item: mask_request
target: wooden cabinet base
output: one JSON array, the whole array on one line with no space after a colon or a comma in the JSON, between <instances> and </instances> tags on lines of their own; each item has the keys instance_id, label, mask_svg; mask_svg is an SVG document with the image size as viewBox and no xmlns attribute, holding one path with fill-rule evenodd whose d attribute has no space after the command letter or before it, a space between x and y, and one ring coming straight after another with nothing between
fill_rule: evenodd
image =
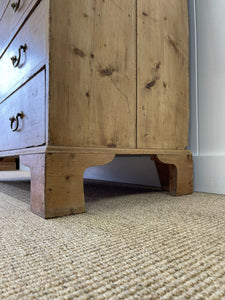
<instances>
[{"instance_id":1,"label":"wooden cabinet base","mask_svg":"<svg viewBox=\"0 0 225 300\"><path fill-rule=\"evenodd\" d=\"M163 190L169 191L172 195L179 196L193 193L193 161L191 153L185 153L182 155L173 154L169 155L167 154L151 155L151 157L155 162L159 177Z\"/></svg>"},{"instance_id":2,"label":"wooden cabinet base","mask_svg":"<svg viewBox=\"0 0 225 300\"><path fill-rule=\"evenodd\" d=\"M83 175L86 168L93 166L103 165L108 163L113 160L114 156L113 154L87 154L65 153L49 153L45 154L38 154L24 155L20 156L21 162L30 168L31 174L31 211L44 218L48 218L68 215L85 212L85 206L83 186Z\"/></svg>"},{"instance_id":3,"label":"wooden cabinet base","mask_svg":"<svg viewBox=\"0 0 225 300\"><path fill-rule=\"evenodd\" d=\"M0 171L7 171L16 170L16 162L15 158L0 158Z\"/></svg>"},{"instance_id":4,"label":"wooden cabinet base","mask_svg":"<svg viewBox=\"0 0 225 300\"><path fill-rule=\"evenodd\" d=\"M86 168L93 166L98 166L106 164L112 161L116 155L145 155L155 161L162 187L162 189L170 192L170 194L178 196L192 193L193 189L193 165L191 152L187 150L174 150L130 149L88 149L57 147L44 148L38 152L28 152L31 150L14 151L14 155L19 155L22 164L29 167L31 172L31 211L36 214L44 218L49 218L68 215L85 212L85 203L83 185L83 175Z\"/></svg>"}]
</instances>

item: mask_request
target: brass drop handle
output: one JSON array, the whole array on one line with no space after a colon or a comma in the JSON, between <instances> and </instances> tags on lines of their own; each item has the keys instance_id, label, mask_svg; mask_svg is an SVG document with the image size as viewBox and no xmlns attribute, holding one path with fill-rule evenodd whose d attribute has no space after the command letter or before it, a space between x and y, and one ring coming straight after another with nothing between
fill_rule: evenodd
<instances>
[{"instance_id":1,"label":"brass drop handle","mask_svg":"<svg viewBox=\"0 0 225 300\"><path fill-rule=\"evenodd\" d=\"M20 5L20 0L16 1L18 2L13 2L11 5L12 8L15 13L18 9Z\"/></svg>"},{"instance_id":2,"label":"brass drop handle","mask_svg":"<svg viewBox=\"0 0 225 300\"><path fill-rule=\"evenodd\" d=\"M19 118L23 119L24 118L24 114L22 110L19 114L18 112L16 116L17 117L13 116L8 119L11 121L11 129L13 132L17 131L17 130L19 126ZM14 125L15 122L15 127Z\"/></svg>"},{"instance_id":3,"label":"brass drop handle","mask_svg":"<svg viewBox=\"0 0 225 300\"><path fill-rule=\"evenodd\" d=\"M11 57L11 59L12 63L15 68L19 66L21 58L21 51L25 52L27 50L27 46L25 43L24 45L20 45L19 49L18 52L19 50L19 55L18 57L16 56Z\"/></svg>"}]
</instances>

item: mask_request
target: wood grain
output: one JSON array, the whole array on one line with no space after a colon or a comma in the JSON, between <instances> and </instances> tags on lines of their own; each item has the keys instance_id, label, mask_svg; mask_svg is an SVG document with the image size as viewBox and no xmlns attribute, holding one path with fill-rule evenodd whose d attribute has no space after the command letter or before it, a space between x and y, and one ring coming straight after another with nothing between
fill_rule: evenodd
<instances>
[{"instance_id":1,"label":"wood grain","mask_svg":"<svg viewBox=\"0 0 225 300\"><path fill-rule=\"evenodd\" d=\"M21 162L29 167L31 171L31 210L35 213L44 218L48 218L67 215L84 212L85 210L85 206L83 186L83 174L86 168L93 166L102 165L111 162L115 156L111 154L67 154L63 153L59 154L47 153L49 154L37 154L20 156Z\"/></svg>"},{"instance_id":2,"label":"wood grain","mask_svg":"<svg viewBox=\"0 0 225 300\"><path fill-rule=\"evenodd\" d=\"M174 154L174 155L157 154L150 157L158 163L164 164L169 166L169 178L168 182L165 178L165 169L161 168L158 168L159 176L165 190L168 190L167 182L169 183L169 191L172 195L179 196L193 193L193 159L191 154L181 155Z\"/></svg>"},{"instance_id":3,"label":"wood grain","mask_svg":"<svg viewBox=\"0 0 225 300\"><path fill-rule=\"evenodd\" d=\"M20 162L24 165L30 168L31 178L31 184L30 205L31 211L40 216L43 217L45 216L45 168L46 170L45 154L32 154L28 155L21 155L20 158Z\"/></svg>"},{"instance_id":4,"label":"wood grain","mask_svg":"<svg viewBox=\"0 0 225 300\"><path fill-rule=\"evenodd\" d=\"M93 166L106 164L112 161L116 154L109 154L76 153L44 153L42 154L35 154L21 155L20 158L22 163L30 168L31 172L31 208L33 212L44 218L48 218L84 212L85 210L85 204L83 186L83 175L86 168ZM164 173L165 168L157 169L164 172L160 176L165 184L163 187L168 190L173 195L178 196L193 193L193 166L192 157L189 153L184 155L170 154L159 154L151 155L151 158L157 162L168 167L169 172ZM166 185L168 181L169 187ZM167 179L165 175L169 176Z\"/></svg>"},{"instance_id":5,"label":"wood grain","mask_svg":"<svg viewBox=\"0 0 225 300\"><path fill-rule=\"evenodd\" d=\"M50 100L50 145L61 145L117 148L118 147L135 148L136 144L136 43L136 9L135 0L100 1L88 0L67 1L53 0L51 4L50 43Z\"/></svg>"},{"instance_id":6,"label":"wood grain","mask_svg":"<svg viewBox=\"0 0 225 300\"><path fill-rule=\"evenodd\" d=\"M162 190L169 191L170 191L170 168L168 164L165 164L161 162L156 158L158 157L154 155L152 156L151 156L155 163L155 164L159 178Z\"/></svg>"},{"instance_id":7,"label":"wood grain","mask_svg":"<svg viewBox=\"0 0 225 300\"><path fill-rule=\"evenodd\" d=\"M100 148L76 147L54 146L49 145L47 146L43 146L37 147L27 148L16 150L4 151L0 151L0 157L13 156L17 156L21 154L26 155L24 154L46 153L50 152L51 153L71 153L78 154L76 153L91 154L95 154L108 153L120 155L140 155L163 154L176 154L178 155L191 154L191 150L178 150L156 149L140 149L110 148Z\"/></svg>"},{"instance_id":8,"label":"wood grain","mask_svg":"<svg viewBox=\"0 0 225 300\"><path fill-rule=\"evenodd\" d=\"M137 83L137 105L138 109L137 114L137 141L138 148L179 149L184 149L188 144L189 101L189 76L188 27L188 13L187 0L142 0L137 2L138 27L137 54Z\"/></svg>"}]
</instances>

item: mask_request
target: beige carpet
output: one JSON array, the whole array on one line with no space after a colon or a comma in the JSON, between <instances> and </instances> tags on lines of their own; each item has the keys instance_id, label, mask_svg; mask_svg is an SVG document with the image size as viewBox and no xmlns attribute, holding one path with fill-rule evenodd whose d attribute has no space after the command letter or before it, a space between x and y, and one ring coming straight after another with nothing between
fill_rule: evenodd
<instances>
[{"instance_id":1,"label":"beige carpet","mask_svg":"<svg viewBox=\"0 0 225 300\"><path fill-rule=\"evenodd\" d=\"M11 177L10 181L3 181L3 174L0 183L0 249L1 253L0 266L0 299L135 299L225 299L225 196L196 193L192 195L176 198L164 193L103 186L90 184L85 186L87 212L84 214L48 220L43 220L29 211L29 184L25 175L21 175L21 182L15 182L15 176Z\"/></svg>"}]
</instances>

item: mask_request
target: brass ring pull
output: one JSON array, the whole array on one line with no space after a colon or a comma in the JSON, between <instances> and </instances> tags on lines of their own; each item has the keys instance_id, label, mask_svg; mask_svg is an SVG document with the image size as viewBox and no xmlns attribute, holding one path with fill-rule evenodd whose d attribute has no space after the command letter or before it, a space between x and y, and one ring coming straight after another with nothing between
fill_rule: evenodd
<instances>
[{"instance_id":1,"label":"brass ring pull","mask_svg":"<svg viewBox=\"0 0 225 300\"><path fill-rule=\"evenodd\" d=\"M10 117L9 119L11 122L11 129L13 132L17 131L17 130L19 126L19 118L23 119L24 118L24 114L22 110L21 113L17 113L16 117L14 116ZM15 122L15 127L13 127L13 126Z\"/></svg>"},{"instance_id":2,"label":"brass ring pull","mask_svg":"<svg viewBox=\"0 0 225 300\"><path fill-rule=\"evenodd\" d=\"M27 49L27 45L25 44L20 46L18 52L19 50L19 55L18 57L16 56L11 57L11 59L12 63L15 68L19 66L21 58L21 51L25 52Z\"/></svg>"},{"instance_id":3,"label":"brass ring pull","mask_svg":"<svg viewBox=\"0 0 225 300\"><path fill-rule=\"evenodd\" d=\"M18 2L14 2L11 4L11 8L12 7L14 12L16 12L18 9L20 5L20 0L16 1Z\"/></svg>"}]
</instances>

